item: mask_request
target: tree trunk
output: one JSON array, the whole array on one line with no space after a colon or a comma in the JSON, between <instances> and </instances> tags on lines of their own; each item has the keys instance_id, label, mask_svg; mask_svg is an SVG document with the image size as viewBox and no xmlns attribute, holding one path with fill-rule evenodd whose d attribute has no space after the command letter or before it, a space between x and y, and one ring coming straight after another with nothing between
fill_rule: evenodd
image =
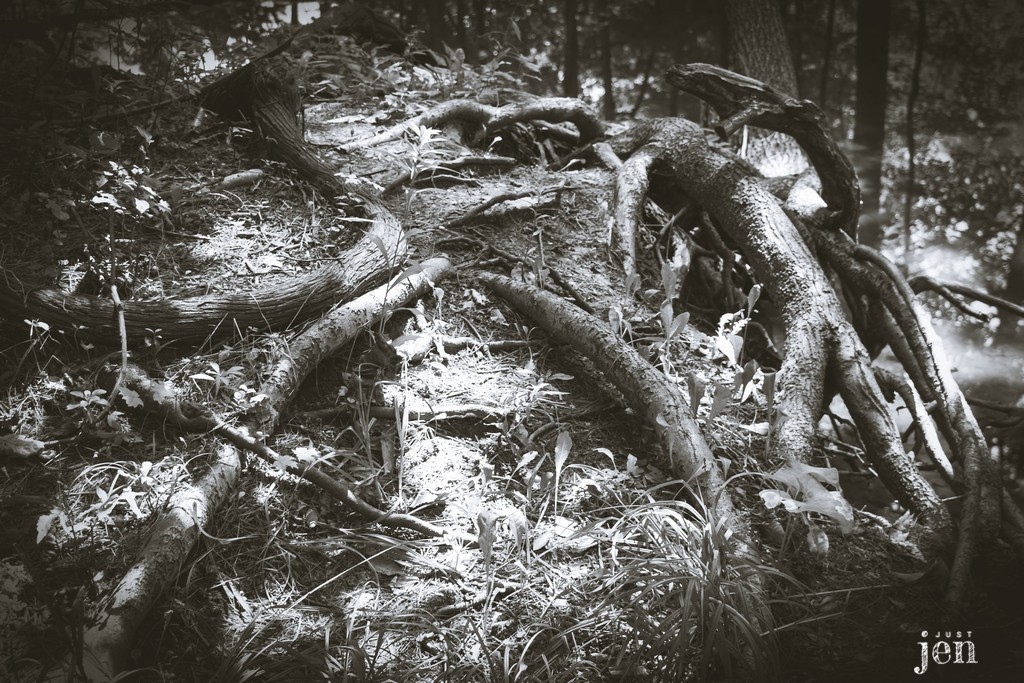
<instances>
[{"instance_id":1,"label":"tree trunk","mask_svg":"<svg viewBox=\"0 0 1024 683\"><path fill-rule=\"evenodd\" d=\"M885 117L887 101L888 39L892 0L858 0L856 58L857 67L854 139L857 150L855 160L861 185L863 203L860 226L860 242L872 247L879 247L883 240L883 217L880 212L880 198L882 163L885 131Z\"/></svg>"},{"instance_id":2,"label":"tree trunk","mask_svg":"<svg viewBox=\"0 0 1024 683\"><path fill-rule=\"evenodd\" d=\"M577 19L577 0L564 0L563 7L565 18L565 24L566 38L564 56L563 85L563 94L567 97L579 97L579 57Z\"/></svg>"},{"instance_id":3,"label":"tree trunk","mask_svg":"<svg viewBox=\"0 0 1024 683\"><path fill-rule=\"evenodd\" d=\"M425 3L427 15L427 30L425 36L426 43L433 50L443 55L445 51L445 45L451 42L450 28L446 22L444 4L443 0L429 0Z\"/></svg>"},{"instance_id":4,"label":"tree trunk","mask_svg":"<svg viewBox=\"0 0 1024 683\"><path fill-rule=\"evenodd\" d=\"M1004 294L1004 298L1019 304L1024 304L1024 225L1020 225L1018 229L1015 248L1009 264L1009 270Z\"/></svg>"},{"instance_id":5,"label":"tree trunk","mask_svg":"<svg viewBox=\"0 0 1024 683\"><path fill-rule=\"evenodd\" d=\"M834 34L836 7L836 0L829 0L827 19L825 32L821 73L820 78L818 106L824 111L826 111L828 87L828 83L832 67L832 57Z\"/></svg>"},{"instance_id":6,"label":"tree trunk","mask_svg":"<svg viewBox=\"0 0 1024 683\"><path fill-rule=\"evenodd\" d=\"M654 65L656 54L654 48L651 48L648 53L644 61L644 69L642 81L639 87L634 105L630 113L630 118L636 118L643 104L647 92L650 86L650 79Z\"/></svg>"},{"instance_id":7,"label":"tree trunk","mask_svg":"<svg viewBox=\"0 0 1024 683\"><path fill-rule=\"evenodd\" d=\"M780 92L793 97L798 96L798 85L791 52L787 39L780 9L777 0L726 0L726 11L729 28L729 40L733 61L737 62L742 73L769 85ZM807 169L806 159L796 142L786 136L757 128L748 128L745 135L750 147L745 144L742 154L765 176L794 175Z\"/></svg>"},{"instance_id":8,"label":"tree trunk","mask_svg":"<svg viewBox=\"0 0 1024 683\"><path fill-rule=\"evenodd\" d=\"M487 19L488 9L484 0L473 0L472 4L474 36L473 42L473 46L476 51L474 57L482 63L487 61L488 57L481 54L482 53L489 55L491 50L487 47L488 41L484 41L484 37L487 32Z\"/></svg>"},{"instance_id":9,"label":"tree trunk","mask_svg":"<svg viewBox=\"0 0 1024 683\"><path fill-rule=\"evenodd\" d=\"M798 96L798 85L791 51L788 44L780 10L776 0L727 0L726 8L730 31L730 41L733 57L742 73L772 86L781 92L794 96Z\"/></svg>"},{"instance_id":10,"label":"tree trunk","mask_svg":"<svg viewBox=\"0 0 1024 683\"><path fill-rule=\"evenodd\" d=\"M458 0L456 3L456 18L455 27L458 44L463 50L466 56L474 62L476 58L471 50L471 38L466 26L467 10L465 0Z\"/></svg>"},{"instance_id":11,"label":"tree trunk","mask_svg":"<svg viewBox=\"0 0 1024 683\"><path fill-rule=\"evenodd\" d=\"M603 116L606 120L613 121L616 115L616 106L613 87L611 30L611 16L606 12L602 19L600 38L601 54L601 65L602 81L604 89L603 104Z\"/></svg>"},{"instance_id":12,"label":"tree trunk","mask_svg":"<svg viewBox=\"0 0 1024 683\"><path fill-rule=\"evenodd\" d=\"M793 16L791 24L792 32L792 48L798 92L802 93L807 91L805 62L804 57L804 37L806 21L805 13L806 9L803 0L794 0L793 7ZM794 96L798 93L794 92Z\"/></svg>"}]
</instances>

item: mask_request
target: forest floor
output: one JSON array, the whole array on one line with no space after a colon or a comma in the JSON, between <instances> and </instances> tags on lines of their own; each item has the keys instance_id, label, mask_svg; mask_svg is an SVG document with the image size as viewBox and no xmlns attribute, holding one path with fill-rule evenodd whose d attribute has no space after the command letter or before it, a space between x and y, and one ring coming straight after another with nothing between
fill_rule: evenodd
<instances>
[{"instance_id":1,"label":"forest floor","mask_svg":"<svg viewBox=\"0 0 1024 683\"><path fill-rule=\"evenodd\" d=\"M543 282L554 269L603 315L620 314L641 347L657 327L657 266L648 266L638 295L629 299L608 246L614 177L600 169L545 170L547 158L501 170L466 171L439 187L398 188L385 202L409 233L411 262L445 254L456 267L415 310L395 311L378 330L399 352L367 376L374 340L363 334L310 376L272 441L278 453L315 459L384 510L404 510L479 539L474 546L369 524L304 481L253 459L230 503L220 512L135 641L142 679L173 681L312 680L486 680L573 681L666 679L666 658L650 645L653 631L675 619L704 570L675 528L700 519L683 501L652 435L587 361L566 347L549 343L530 321L476 284L475 273L509 269L487 246L527 259L534 267L512 264L514 276ZM339 253L365 225L349 205L326 203L280 165L254 159L216 123L192 129L190 104L180 103L138 124L107 131L70 129L43 148L54 190L0 195L3 267L24 277L84 292L99 292L114 259L122 273L122 297L142 299L236 290L287 279ZM120 361L116 338L105 345L78 343L35 321L28 332L4 327L5 368L0 427L50 443L40 458L7 461L0 473L0 679L31 682L73 653L89 609L137 558L170 494L218 450L215 436L183 434L110 401L96 388L100 366ZM703 389L696 415L717 458L727 460L734 498L755 529L784 531L766 541L765 576L770 578L783 681L912 680L922 631L973 630L980 660L1019 647L1019 588L1001 583L1013 572L1001 558L985 558L974 599L980 610L956 625L941 620L942 571L899 543L898 511L859 461L857 448L825 440L812 462L841 470L847 499L862 513L849 534L820 519L829 541L809 548L803 519L766 508L759 493L778 485L760 476L784 465L764 457L764 396L757 390L716 400L715 386L732 386L737 368L722 351L719 322L696 317L672 346L670 373L685 389L695 376ZM412 164L451 158L443 136L406 139L341 156L332 147L407 118L449 94L409 88L375 100L363 91L306 107L307 137L340 172L386 184ZM266 361L290 333L235 333L225 341L185 348L167 328L132 359L186 400L207 406L228 420L245 412L265 379ZM172 206L167 218L87 202L101 176L113 185L145 177ZM676 624L676 657L697 681L702 644L714 642L714 606ZM490 196L524 189L534 194L497 205L463 227L447 226ZM403 343L431 334L433 351L418 364L402 361ZM251 167L263 170L255 183L222 191L215 181Z\"/></svg>"}]
</instances>

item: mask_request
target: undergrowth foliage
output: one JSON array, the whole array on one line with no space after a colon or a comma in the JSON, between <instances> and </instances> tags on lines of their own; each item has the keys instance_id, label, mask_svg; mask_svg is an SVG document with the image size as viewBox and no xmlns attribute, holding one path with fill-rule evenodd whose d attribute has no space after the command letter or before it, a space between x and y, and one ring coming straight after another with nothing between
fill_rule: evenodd
<instances>
[{"instance_id":1,"label":"undergrowth foliage","mask_svg":"<svg viewBox=\"0 0 1024 683\"><path fill-rule=\"evenodd\" d=\"M654 500L647 496L622 508L610 521L607 545L601 547L607 566L595 592L604 596L591 614L572 629L577 632L589 631L613 638L611 670L629 676L658 681L771 679L779 669L774 657L774 622L770 606L764 602L762 589L755 587L753 579L761 582L781 574L758 559L732 553L727 520L713 520L705 507L676 500Z\"/></svg>"}]
</instances>

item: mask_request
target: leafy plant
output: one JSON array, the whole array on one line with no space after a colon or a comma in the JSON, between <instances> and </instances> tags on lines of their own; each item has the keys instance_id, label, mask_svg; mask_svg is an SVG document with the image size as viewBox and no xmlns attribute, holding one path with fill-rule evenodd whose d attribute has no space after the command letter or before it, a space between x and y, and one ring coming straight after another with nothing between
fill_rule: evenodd
<instances>
[{"instance_id":1,"label":"leafy plant","mask_svg":"<svg viewBox=\"0 0 1024 683\"><path fill-rule=\"evenodd\" d=\"M164 481L164 477L158 477L152 462L144 461L138 463L106 463L85 468L78 477L84 495L95 494L95 500L83 509L72 511L57 507L38 518L36 525L36 542L40 543L58 529L69 535L74 536L100 525L104 527L117 526L124 521L145 520L160 504L161 499L171 490L175 478L185 476L184 468L180 468Z\"/></svg>"},{"instance_id":2,"label":"leafy plant","mask_svg":"<svg viewBox=\"0 0 1024 683\"><path fill-rule=\"evenodd\" d=\"M146 169L135 165L126 166L116 161L107 160L108 168L101 173L96 180L96 191L89 200L93 205L105 208L116 214L125 215L132 213L142 216L152 216L170 213L170 206L151 185ZM109 134L98 133L93 145L114 144L108 141ZM145 141L150 135L140 129L139 132Z\"/></svg>"},{"instance_id":3,"label":"leafy plant","mask_svg":"<svg viewBox=\"0 0 1024 683\"><path fill-rule=\"evenodd\" d=\"M791 459L773 474L764 476L782 484L785 489L764 489L758 493L767 508L771 509L781 505L789 513L800 516L808 526L807 544L816 555L823 556L828 552L828 537L815 521L815 515L822 515L833 520L843 534L853 531L855 522L852 508L839 490L839 475L835 468L814 467ZM836 490L828 490L825 485L834 486Z\"/></svg>"},{"instance_id":4,"label":"leafy plant","mask_svg":"<svg viewBox=\"0 0 1024 683\"><path fill-rule=\"evenodd\" d=\"M235 384L244 377L244 369L240 366L233 366L223 370L217 361L209 361L210 373L203 372L190 375L190 378L196 381L212 382L211 395L215 397L220 395L222 391L229 391L233 389Z\"/></svg>"}]
</instances>

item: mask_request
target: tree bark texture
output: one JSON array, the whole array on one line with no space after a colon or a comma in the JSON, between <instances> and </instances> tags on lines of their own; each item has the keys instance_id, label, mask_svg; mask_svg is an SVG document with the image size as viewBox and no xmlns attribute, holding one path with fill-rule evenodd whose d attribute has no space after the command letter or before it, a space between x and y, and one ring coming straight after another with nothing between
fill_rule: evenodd
<instances>
[{"instance_id":1,"label":"tree bark texture","mask_svg":"<svg viewBox=\"0 0 1024 683\"><path fill-rule=\"evenodd\" d=\"M157 330L169 339L200 339L209 335L222 336L254 329L280 329L313 317L335 304L367 291L381 282L405 259L405 238L398 224L387 221L374 227L341 257L316 270L284 279L280 278L252 290L176 299L168 298L150 301L125 301L123 307L127 336L133 345L152 339ZM32 288L10 272L0 270L0 312L10 319L39 319L66 333L113 343L117 340L117 307L113 301L94 296L73 294L52 288ZM386 246L387 254L382 253L377 244Z\"/></svg>"}]
</instances>

